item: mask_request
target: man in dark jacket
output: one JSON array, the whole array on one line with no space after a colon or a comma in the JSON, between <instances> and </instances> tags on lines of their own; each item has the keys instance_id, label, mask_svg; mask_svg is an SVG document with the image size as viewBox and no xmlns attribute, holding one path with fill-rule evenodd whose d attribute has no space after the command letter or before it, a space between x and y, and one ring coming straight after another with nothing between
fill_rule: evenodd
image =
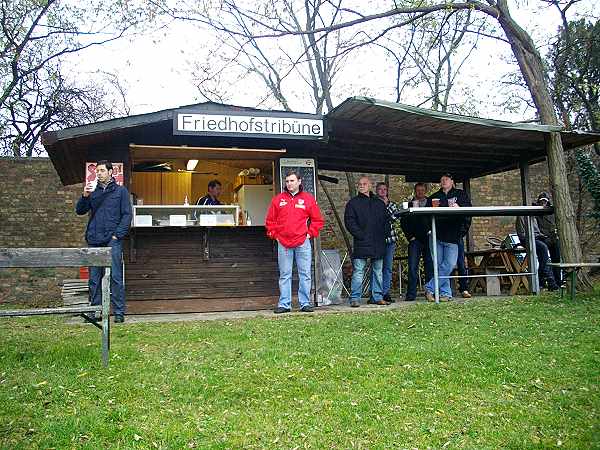
<instances>
[{"instance_id":1,"label":"man in dark jacket","mask_svg":"<svg viewBox=\"0 0 600 450\"><path fill-rule=\"evenodd\" d=\"M550 254L550 258L553 263L560 263L561 261L558 233L554 214L535 217L540 231L546 238L544 242L547 246ZM538 197L536 204L543 207L552 207L551 198L548 192L541 192ZM560 267L553 267L552 269L555 282L560 286L562 283L562 275Z\"/></svg>"},{"instance_id":2,"label":"man in dark jacket","mask_svg":"<svg viewBox=\"0 0 600 450\"><path fill-rule=\"evenodd\" d=\"M357 185L359 193L346 204L344 220L345 226L354 238L354 242L352 258L353 268L351 287L350 306L358 307L360 303L364 273L368 258L370 259L374 274L371 289L373 298L367 302L382 305L389 304L383 299L382 284L382 275L383 259L386 249L386 239L389 229L389 218L385 204L370 191L371 183L368 177L361 177Z\"/></svg>"},{"instance_id":3,"label":"man in dark jacket","mask_svg":"<svg viewBox=\"0 0 600 450\"><path fill-rule=\"evenodd\" d=\"M83 193L76 206L76 211L79 216L89 212L89 218L85 235L86 241L90 247L112 247L111 282L111 302L116 322L124 322L125 300L122 261L122 240L127 235L132 218L132 211L128 192L126 188L118 185L112 176L113 170L112 163L103 160L96 163L97 185L88 182L84 187ZM104 274L104 267L90 267L89 286L90 301L92 305L101 305L102 278Z\"/></svg>"},{"instance_id":4,"label":"man in dark jacket","mask_svg":"<svg viewBox=\"0 0 600 450\"><path fill-rule=\"evenodd\" d=\"M425 216L410 216L406 214L401 217L401 228L408 242L408 286L405 301L414 301L416 298L416 291L420 259L423 257L425 273L425 282L429 281L433 276L433 264L430 252L428 238L429 224L428 226L429 218ZM427 205L426 186L424 183L416 183L414 187L415 196L410 200L410 207L423 207Z\"/></svg>"},{"instance_id":5,"label":"man in dark jacket","mask_svg":"<svg viewBox=\"0 0 600 450\"><path fill-rule=\"evenodd\" d=\"M452 293L449 278L442 278L450 275L457 263L458 251L458 243L470 226L471 218L462 216L440 216L436 218L437 258L439 282L440 301L449 301L452 297ZM431 195L427 202L427 206L452 207L471 207L471 202L465 191L455 188L452 174L445 173L440 180L440 190ZM426 297L428 301L434 301L434 281L432 277L426 285Z\"/></svg>"}]
</instances>

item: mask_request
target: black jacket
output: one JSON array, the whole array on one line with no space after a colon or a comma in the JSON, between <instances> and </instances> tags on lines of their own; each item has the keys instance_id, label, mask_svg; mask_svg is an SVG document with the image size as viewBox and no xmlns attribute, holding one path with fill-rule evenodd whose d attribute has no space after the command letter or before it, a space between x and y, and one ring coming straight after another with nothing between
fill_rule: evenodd
<instances>
[{"instance_id":1,"label":"black jacket","mask_svg":"<svg viewBox=\"0 0 600 450\"><path fill-rule=\"evenodd\" d=\"M109 243L113 235L119 239L123 239L127 235L132 219L132 210L128 192L126 188L117 184L113 178L104 190L99 183L97 187L88 197L82 196L77 203L76 208L77 215L82 215L91 211L86 230L85 238L89 245L105 245Z\"/></svg>"},{"instance_id":2,"label":"black jacket","mask_svg":"<svg viewBox=\"0 0 600 450\"><path fill-rule=\"evenodd\" d=\"M441 241L456 244L466 235L471 224L471 217L457 216L436 216L436 238ZM448 207L449 201L454 201L461 207L468 207L472 206L470 199L464 190L453 188L446 194L440 189L429 197L427 203L428 207L432 206L431 199L436 198L440 199L439 207ZM429 229L431 225L429 221Z\"/></svg>"},{"instance_id":3,"label":"black jacket","mask_svg":"<svg viewBox=\"0 0 600 450\"><path fill-rule=\"evenodd\" d=\"M345 226L354 238L353 254L353 258L384 258L386 246L385 240L389 231L389 217L384 202L371 193L369 196L359 193L356 197L352 198L346 205L344 219Z\"/></svg>"},{"instance_id":4,"label":"black jacket","mask_svg":"<svg viewBox=\"0 0 600 450\"><path fill-rule=\"evenodd\" d=\"M408 242L410 242L413 237L422 243L428 243L428 232L430 227L429 225L431 220L429 216L403 214L400 222L402 230ZM414 196L409 203L411 206L415 199Z\"/></svg>"}]
</instances>

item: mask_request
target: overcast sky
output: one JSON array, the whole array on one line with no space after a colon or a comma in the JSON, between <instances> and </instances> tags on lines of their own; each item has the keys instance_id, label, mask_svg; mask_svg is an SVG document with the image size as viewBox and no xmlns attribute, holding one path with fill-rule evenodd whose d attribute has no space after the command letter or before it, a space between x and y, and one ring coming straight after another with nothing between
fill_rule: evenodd
<instances>
[{"instance_id":1,"label":"overcast sky","mask_svg":"<svg viewBox=\"0 0 600 450\"><path fill-rule=\"evenodd\" d=\"M151 34L124 40L82 53L70 61L72 73L81 80L98 70L117 74L127 92L127 101L133 114L145 113L204 101L193 84L191 74L193 61L210 61L210 52L214 47L216 36L189 23L176 22L169 26ZM516 69L507 62L512 58L508 44L485 38L479 46L475 55L461 72L460 82L455 91L455 101L468 100L481 116L514 121L532 119L533 111L520 108L511 113L504 110L501 105L507 97L499 82L506 73ZM367 95L386 100L394 100L393 84L394 76L377 54L363 54L353 59L336 87L336 99L340 101L353 95ZM538 0L512 2L512 14L519 24L532 34L538 46L548 41L548 37L555 34L559 23L559 14ZM246 106L255 106L264 88L258 80L245 80L243 86L236 86L229 103ZM292 108L298 111L313 112L313 107L306 99L299 96L292 99ZM577 13L591 13L597 0L583 0L577 7ZM422 92L413 92L403 99L404 103L419 104L422 97ZM543 45L540 49L543 55L548 51Z\"/></svg>"}]
</instances>

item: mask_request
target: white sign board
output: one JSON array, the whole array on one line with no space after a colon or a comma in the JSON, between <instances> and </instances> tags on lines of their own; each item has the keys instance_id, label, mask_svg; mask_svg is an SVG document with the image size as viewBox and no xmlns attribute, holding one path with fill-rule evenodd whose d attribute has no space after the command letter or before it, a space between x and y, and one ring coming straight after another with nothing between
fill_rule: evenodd
<instances>
[{"instance_id":1,"label":"white sign board","mask_svg":"<svg viewBox=\"0 0 600 450\"><path fill-rule=\"evenodd\" d=\"M222 114L191 111L177 111L174 117L173 134L178 135L184 135L189 134L193 135L267 137L282 137L296 139L322 139L325 133L323 120L322 116L296 113L277 113L261 112L251 113L239 112L235 114Z\"/></svg>"}]
</instances>

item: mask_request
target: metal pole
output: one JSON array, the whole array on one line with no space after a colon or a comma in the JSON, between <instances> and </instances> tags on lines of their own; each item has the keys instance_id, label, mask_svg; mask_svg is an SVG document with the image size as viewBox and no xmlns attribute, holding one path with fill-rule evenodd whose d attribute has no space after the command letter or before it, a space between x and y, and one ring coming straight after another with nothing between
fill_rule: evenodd
<instances>
[{"instance_id":1,"label":"metal pole","mask_svg":"<svg viewBox=\"0 0 600 450\"><path fill-rule=\"evenodd\" d=\"M529 272L533 272L532 279L532 290L537 296L540 292L539 275L538 269L537 258L537 252L535 242L535 238L533 228L532 216L526 216L527 226L527 240L529 257Z\"/></svg>"},{"instance_id":2,"label":"metal pole","mask_svg":"<svg viewBox=\"0 0 600 450\"><path fill-rule=\"evenodd\" d=\"M529 268L528 272L532 272L534 274L529 277L530 288L533 294L539 294L539 289L540 291L537 264L537 258L533 233L533 228L530 215L526 219L526 227L527 251L529 258ZM525 206L529 206L530 202L529 177L529 165L527 161L520 161L520 176L522 196L522 204Z\"/></svg>"},{"instance_id":3,"label":"metal pole","mask_svg":"<svg viewBox=\"0 0 600 450\"><path fill-rule=\"evenodd\" d=\"M439 285L438 262L437 247L436 226L435 215L432 214L432 249L431 249L433 257L434 279L434 288L435 304L439 303Z\"/></svg>"}]
</instances>

